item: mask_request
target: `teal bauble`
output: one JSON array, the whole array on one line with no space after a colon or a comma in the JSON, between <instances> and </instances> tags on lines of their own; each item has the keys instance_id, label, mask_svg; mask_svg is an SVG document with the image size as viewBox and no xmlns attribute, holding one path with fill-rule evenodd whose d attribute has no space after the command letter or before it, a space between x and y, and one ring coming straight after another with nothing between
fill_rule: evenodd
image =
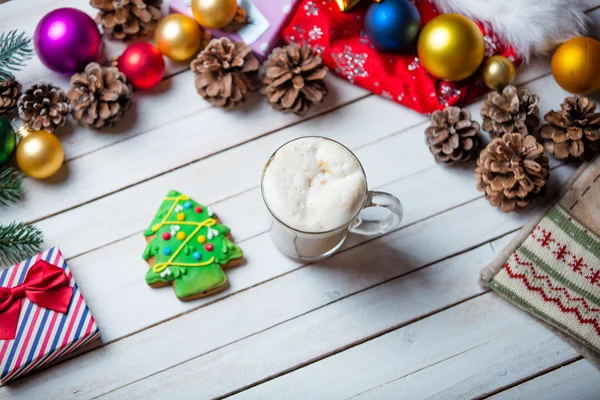
<instances>
[{"instance_id":1,"label":"teal bauble","mask_svg":"<svg viewBox=\"0 0 600 400\"><path fill-rule=\"evenodd\" d=\"M416 7L408 0L381 0L370 5L365 17L365 30L368 37L377 49L385 52L400 53L406 53L414 50L416 42L421 26L420 16Z\"/></svg>"},{"instance_id":2,"label":"teal bauble","mask_svg":"<svg viewBox=\"0 0 600 400\"><path fill-rule=\"evenodd\" d=\"M4 164L10 159L14 152L16 147L16 135L14 130L8 119L0 117L0 165Z\"/></svg>"}]
</instances>

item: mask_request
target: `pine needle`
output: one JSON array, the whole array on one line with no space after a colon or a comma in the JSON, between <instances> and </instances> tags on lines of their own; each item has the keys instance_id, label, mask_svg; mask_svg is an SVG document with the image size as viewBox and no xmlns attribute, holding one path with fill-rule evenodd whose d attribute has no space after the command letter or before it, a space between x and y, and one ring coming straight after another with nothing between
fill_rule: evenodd
<instances>
[{"instance_id":1,"label":"pine needle","mask_svg":"<svg viewBox=\"0 0 600 400\"><path fill-rule=\"evenodd\" d=\"M22 192L22 184L23 176L20 172L13 168L10 167L0 171L0 206L6 206L19 200Z\"/></svg>"},{"instance_id":2,"label":"pine needle","mask_svg":"<svg viewBox=\"0 0 600 400\"><path fill-rule=\"evenodd\" d=\"M0 225L0 263L7 265L11 265L24 260L40 252L41 246L44 240L42 232L36 227L22 223L13 222L8 225Z\"/></svg>"},{"instance_id":3,"label":"pine needle","mask_svg":"<svg viewBox=\"0 0 600 400\"><path fill-rule=\"evenodd\" d=\"M11 76L10 71L19 71L25 64L25 62L33 56L33 50L31 46L31 39L23 32L18 33L18 29L7 32L0 33L0 79L6 79Z\"/></svg>"}]
</instances>

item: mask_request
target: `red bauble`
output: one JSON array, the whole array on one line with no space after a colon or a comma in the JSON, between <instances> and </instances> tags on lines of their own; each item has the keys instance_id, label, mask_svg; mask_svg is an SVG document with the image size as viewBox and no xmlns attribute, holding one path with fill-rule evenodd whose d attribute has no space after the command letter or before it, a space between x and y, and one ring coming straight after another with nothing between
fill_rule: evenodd
<instances>
[{"instance_id":1,"label":"red bauble","mask_svg":"<svg viewBox=\"0 0 600 400\"><path fill-rule=\"evenodd\" d=\"M165 65L163 57L159 50L149 43L142 42L129 45L118 59L118 68L126 77L131 85L136 89L148 89L157 85L161 80L164 74L165 69Z\"/></svg>"}]
</instances>

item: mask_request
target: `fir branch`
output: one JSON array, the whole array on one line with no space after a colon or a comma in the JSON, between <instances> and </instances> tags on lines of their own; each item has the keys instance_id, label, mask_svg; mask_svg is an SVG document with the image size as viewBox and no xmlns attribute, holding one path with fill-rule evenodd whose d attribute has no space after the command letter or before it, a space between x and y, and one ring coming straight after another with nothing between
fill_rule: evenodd
<instances>
[{"instance_id":1,"label":"fir branch","mask_svg":"<svg viewBox=\"0 0 600 400\"><path fill-rule=\"evenodd\" d=\"M23 67L25 62L33 56L33 50L31 46L31 39L22 32L19 33L17 29L7 32L0 33L0 79L6 79L11 76L10 71L18 71Z\"/></svg>"},{"instance_id":2,"label":"fir branch","mask_svg":"<svg viewBox=\"0 0 600 400\"><path fill-rule=\"evenodd\" d=\"M40 252L41 246L44 240L42 232L36 227L22 223L13 222L7 225L0 225L0 263L10 265L24 260Z\"/></svg>"},{"instance_id":3,"label":"fir branch","mask_svg":"<svg viewBox=\"0 0 600 400\"><path fill-rule=\"evenodd\" d=\"M0 171L0 206L7 206L11 203L14 203L19 200L22 192L22 184L23 176L20 172L13 168L9 167L5 169Z\"/></svg>"}]
</instances>

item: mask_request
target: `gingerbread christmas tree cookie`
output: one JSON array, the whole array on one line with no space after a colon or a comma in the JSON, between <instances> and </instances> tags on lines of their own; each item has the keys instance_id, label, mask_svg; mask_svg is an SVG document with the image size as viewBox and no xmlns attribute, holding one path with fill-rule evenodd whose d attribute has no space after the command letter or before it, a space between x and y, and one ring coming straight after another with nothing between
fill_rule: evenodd
<instances>
[{"instance_id":1,"label":"gingerbread christmas tree cookie","mask_svg":"<svg viewBox=\"0 0 600 400\"><path fill-rule=\"evenodd\" d=\"M222 269L240 264L243 256L242 250L230 241L230 228L220 224L217 217L210 208L199 204L187 196L176 191L169 191L148 229L143 233L147 238L148 243L142 257L151 265L146 275L146 282L152 287L159 287L173 285L177 297L182 300L189 300L209 295L227 287L227 278Z\"/></svg>"}]
</instances>

